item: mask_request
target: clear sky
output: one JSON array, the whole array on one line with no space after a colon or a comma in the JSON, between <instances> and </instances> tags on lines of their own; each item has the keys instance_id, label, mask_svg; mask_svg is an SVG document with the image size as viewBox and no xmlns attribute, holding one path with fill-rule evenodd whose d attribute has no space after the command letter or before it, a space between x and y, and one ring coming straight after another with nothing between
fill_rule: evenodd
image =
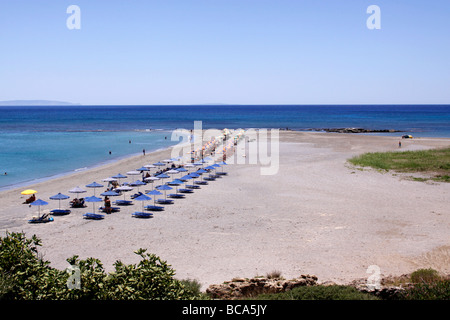
<instances>
[{"instance_id":1,"label":"clear sky","mask_svg":"<svg viewBox=\"0 0 450 320\"><path fill-rule=\"evenodd\" d=\"M216 103L241 104L402 104L450 103L450 0L308 0L121 0L38 0L0 0L0 100L57 100L85 104L197 104ZM365 12L370 5L378 5L381 13L381 29L368 30L366 22L371 15ZM71 15L65 11L71 4L80 7L81 30L67 28L66 21Z\"/></svg>"}]
</instances>

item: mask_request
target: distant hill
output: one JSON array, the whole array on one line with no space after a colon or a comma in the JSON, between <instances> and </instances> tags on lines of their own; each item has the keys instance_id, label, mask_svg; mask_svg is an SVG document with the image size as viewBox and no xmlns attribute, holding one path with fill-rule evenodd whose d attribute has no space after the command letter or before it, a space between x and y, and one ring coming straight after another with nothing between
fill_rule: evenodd
<instances>
[{"instance_id":1,"label":"distant hill","mask_svg":"<svg viewBox=\"0 0 450 320\"><path fill-rule=\"evenodd\" d=\"M0 101L0 106L56 106L75 105L81 105L78 103L74 103L61 101L45 100L10 100L6 101Z\"/></svg>"}]
</instances>

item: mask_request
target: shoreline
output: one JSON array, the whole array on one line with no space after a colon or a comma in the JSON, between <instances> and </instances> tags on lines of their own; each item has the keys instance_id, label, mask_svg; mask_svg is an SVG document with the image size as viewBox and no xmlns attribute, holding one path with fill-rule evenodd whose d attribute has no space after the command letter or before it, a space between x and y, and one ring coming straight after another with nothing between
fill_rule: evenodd
<instances>
[{"instance_id":1,"label":"shoreline","mask_svg":"<svg viewBox=\"0 0 450 320\"><path fill-rule=\"evenodd\" d=\"M89 166L78 168L73 170L60 173L44 177L17 183L0 187L0 193L16 189L22 188L26 188L29 186L49 181L56 179L65 177L74 174L86 171L94 170L110 164L114 164L116 162L140 156L142 153L133 153L135 154L130 154L116 157L116 158L103 161L97 163ZM149 154L156 152L163 151L171 148L174 146L168 146L170 147L165 147L154 150L147 153Z\"/></svg>"},{"instance_id":2,"label":"shoreline","mask_svg":"<svg viewBox=\"0 0 450 320\"><path fill-rule=\"evenodd\" d=\"M107 216L103 221L87 221L81 217L91 206L84 209L75 209L67 216L55 217L55 221L41 225L28 225L27 221L37 209L21 204L25 197L20 195L20 188L0 192L0 222L2 234L6 231L25 232L28 237L35 233L41 239L43 246L38 249L54 268L63 269L67 267L66 259L77 253L81 259L92 257L100 259L108 272L116 260L126 263L137 263L137 256L132 252L142 247L168 261L176 271L176 279L198 279L204 287L239 277L251 277L278 270L288 279L306 273L318 276L320 282L329 281L344 283L367 277L366 270L369 265L379 265L383 275L397 275L413 271L420 266L431 266L440 271L449 272L450 242L448 236L449 219L445 213L450 203L450 185L443 183L430 184L405 180L399 175L385 174L372 170L357 170L348 166L345 160L354 155L370 151L385 151L398 150L398 137L332 133L280 131L280 168L276 175L261 176L259 164L232 164L225 167L229 175L211 183L172 205L148 220L133 219L130 214L142 205L138 203ZM158 151L126 158L112 163L28 186L38 190L36 197L50 202L44 210L52 210L58 203L47 199L51 195L96 181L101 183L101 179L170 157L171 147ZM403 142L402 150L414 150L450 145L450 139L421 138ZM253 141L237 147L251 150ZM87 196L94 192L87 189Z\"/></svg>"}]
</instances>

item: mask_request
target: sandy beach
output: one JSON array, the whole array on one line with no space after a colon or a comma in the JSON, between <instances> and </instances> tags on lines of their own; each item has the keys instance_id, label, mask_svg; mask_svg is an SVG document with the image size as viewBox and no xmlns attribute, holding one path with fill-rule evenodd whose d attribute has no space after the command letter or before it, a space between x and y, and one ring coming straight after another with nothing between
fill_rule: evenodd
<instances>
[{"instance_id":1,"label":"sandy beach","mask_svg":"<svg viewBox=\"0 0 450 320\"><path fill-rule=\"evenodd\" d=\"M168 261L176 271L176 279L197 279L204 288L237 277L251 277L279 270L286 279L305 274L317 275L319 282L332 281L343 284L358 278L368 278L367 268L371 265L378 265L383 276L400 275L424 267L431 267L443 273L450 273L450 184L412 181L404 174L383 173L370 169L358 170L345 161L355 155L366 152L398 150L398 137L304 132L280 131L279 158L279 169L276 175L261 175L261 164L231 164L223 168L229 175L208 184L170 205L162 212L154 212L153 219L136 219L131 217L132 212L141 210L141 203L121 208L121 212L109 214L102 221L84 220L82 214L92 211L92 203L85 208L73 209L70 215L54 217L54 221L46 224L29 224L27 220L37 213L37 208L22 204L27 197L19 193L28 188L38 190L36 197L49 202L48 206L41 208L41 212L57 208L59 203L48 198L59 192L72 196L68 190L121 173L170 157L170 149L132 157L89 170L0 193L0 227L2 236L7 232L25 232L28 237L35 234L42 240L43 245L40 249L44 259L51 261L52 266L61 269L68 267L67 258L77 254L81 258L94 257L100 259L107 271L113 271L113 262L137 263L138 257L132 252L142 247ZM431 138L403 139L401 151L450 146L450 139ZM251 144L257 142L243 142L236 147L252 150ZM84 196L90 196L95 192L87 187ZM68 208L69 202L65 199L61 206Z\"/></svg>"}]
</instances>

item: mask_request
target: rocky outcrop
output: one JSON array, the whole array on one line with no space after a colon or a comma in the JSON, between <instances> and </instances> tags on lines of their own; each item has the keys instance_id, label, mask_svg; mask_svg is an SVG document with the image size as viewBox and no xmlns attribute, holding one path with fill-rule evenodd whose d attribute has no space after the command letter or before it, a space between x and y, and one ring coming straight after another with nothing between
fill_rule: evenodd
<instances>
[{"instance_id":1,"label":"rocky outcrop","mask_svg":"<svg viewBox=\"0 0 450 320\"><path fill-rule=\"evenodd\" d=\"M310 130L315 131L322 131L326 132L343 133L387 133L402 132L402 131L391 129L374 129L354 128L316 128Z\"/></svg>"},{"instance_id":2,"label":"rocky outcrop","mask_svg":"<svg viewBox=\"0 0 450 320\"><path fill-rule=\"evenodd\" d=\"M302 275L298 278L289 280L281 279L274 279L263 277L257 277L249 279L247 278L236 278L231 281L222 283L224 284L211 285L207 288L206 293L209 294L212 299L223 299L227 300L258 296L259 294L272 293L277 293L287 291L300 286L312 286L317 284L317 277L312 275Z\"/></svg>"}]
</instances>

